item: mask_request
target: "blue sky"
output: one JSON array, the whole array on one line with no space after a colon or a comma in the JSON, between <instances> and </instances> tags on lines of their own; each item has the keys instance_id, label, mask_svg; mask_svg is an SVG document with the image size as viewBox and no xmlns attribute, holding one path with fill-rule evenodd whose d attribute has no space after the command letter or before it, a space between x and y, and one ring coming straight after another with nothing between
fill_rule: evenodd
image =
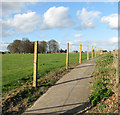
<instances>
[{"instance_id":1,"label":"blue sky","mask_svg":"<svg viewBox=\"0 0 120 115\"><path fill-rule=\"evenodd\" d=\"M39 41L44 40L48 41L49 40L54 39L59 42L60 48L66 49L66 43L69 42L70 44L70 49L71 51L75 50L79 50L79 44L82 43L83 45L83 49L86 50L86 45L89 45L90 49L92 45L101 48L109 50L113 50L113 49L117 48L118 30L118 15L117 17L118 11L118 3L116 2L70 2L72 3L66 2L61 2L63 3L57 2L58 3L52 2L51 3L47 2L27 3L22 2L14 3L13 3L6 2L2 3L2 16L0 20L0 23L2 23L2 35L1 50L5 51L8 44L12 42L16 39L28 38L32 41L36 41L37 40Z\"/></svg>"}]
</instances>

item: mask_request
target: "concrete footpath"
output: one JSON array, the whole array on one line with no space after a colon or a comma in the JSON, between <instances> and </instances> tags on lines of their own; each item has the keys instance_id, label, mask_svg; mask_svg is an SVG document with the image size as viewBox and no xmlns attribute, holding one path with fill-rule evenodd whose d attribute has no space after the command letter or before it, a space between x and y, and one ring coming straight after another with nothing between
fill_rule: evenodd
<instances>
[{"instance_id":1,"label":"concrete footpath","mask_svg":"<svg viewBox=\"0 0 120 115\"><path fill-rule=\"evenodd\" d=\"M55 115L56 114L76 114L80 111L84 110L85 108L89 106L88 97L88 96L90 92L89 85L90 81L92 81L92 73L94 72L95 66L95 61L101 57L90 60L85 63L79 65L68 73L68 74L65 75L53 86L34 103L32 107L26 110L23 114L24 115L39 115L39 114L43 115L43 113Z\"/></svg>"}]
</instances>

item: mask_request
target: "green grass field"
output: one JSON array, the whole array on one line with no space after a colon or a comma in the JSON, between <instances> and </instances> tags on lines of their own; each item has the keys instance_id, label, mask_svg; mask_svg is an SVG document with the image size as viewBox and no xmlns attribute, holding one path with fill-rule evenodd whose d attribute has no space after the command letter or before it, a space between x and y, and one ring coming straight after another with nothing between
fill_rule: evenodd
<instances>
[{"instance_id":1,"label":"green grass field","mask_svg":"<svg viewBox=\"0 0 120 115\"><path fill-rule=\"evenodd\" d=\"M23 79L28 78L32 79L33 73L33 54L5 54L7 55L2 55L2 82L3 90L7 87L12 85L13 83L15 87L19 82L19 80ZM39 54L38 57L38 78L45 75L46 74L50 72L54 72L62 68L65 68L66 54L64 53L62 54ZM69 61L70 65L77 64L79 61L79 53L75 54L70 53L72 54L69 55ZM86 54L84 53L82 53L82 60L86 60ZM90 53L90 57L91 59L91 55Z\"/></svg>"}]
</instances>

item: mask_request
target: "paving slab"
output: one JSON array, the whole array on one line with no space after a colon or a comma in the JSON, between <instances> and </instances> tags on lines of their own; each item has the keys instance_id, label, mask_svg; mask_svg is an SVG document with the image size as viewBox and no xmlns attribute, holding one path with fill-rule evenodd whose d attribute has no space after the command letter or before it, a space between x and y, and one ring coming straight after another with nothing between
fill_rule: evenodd
<instances>
[{"instance_id":1,"label":"paving slab","mask_svg":"<svg viewBox=\"0 0 120 115\"><path fill-rule=\"evenodd\" d=\"M66 114L64 113L74 114L82 110L88 106L89 106L89 104L88 97L90 92L89 85L89 84L92 80L92 74L94 71L95 67L95 63L97 59L102 58L100 57L96 58L95 58L84 63L79 65L72 70L61 78L55 85L48 89L48 91L39 98L38 99L33 105L33 106L27 109L23 114L24 115L35 115L42 114L40 115L47 114L53 114L51 115L58 114Z\"/></svg>"}]
</instances>

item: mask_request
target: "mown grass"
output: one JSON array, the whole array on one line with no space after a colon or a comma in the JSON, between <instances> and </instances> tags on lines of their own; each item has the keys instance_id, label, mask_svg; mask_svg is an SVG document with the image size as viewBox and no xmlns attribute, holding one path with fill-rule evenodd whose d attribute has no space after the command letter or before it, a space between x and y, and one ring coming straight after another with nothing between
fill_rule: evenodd
<instances>
[{"instance_id":1,"label":"mown grass","mask_svg":"<svg viewBox=\"0 0 120 115\"><path fill-rule=\"evenodd\" d=\"M33 54L11 54L9 55L2 55L3 59L3 83L2 92L3 90L2 105L2 110L3 114L20 114L31 105L32 105L34 101L38 99L38 97L39 97L47 91L49 87L53 86L63 75L70 71L70 69L69 70L65 70L65 66L66 54L39 54L38 58L38 78L37 82L38 86L36 88L32 87L33 67ZM78 63L79 59L79 54L70 54L70 56L69 60L70 68L75 67ZM86 55L84 52L82 55L82 61L85 60L86 60ZM90 57L91 59L91 55L90 53Z\"/></svg>"},{"instance_id":2,"label":"mown grass","mask_svg":"<svg viewBox=\"0 0 120 115\"><path fill-rule=\"evenodd\" d=\"M18 87L22 85L21 83L25 83L28 80L32 81L33 71L33 54L5 54L7 55L2 55L2 88L3 93L8 91L14 88ZM65 67L66 54L64 53L60 54L39 54L38 57L38 80L41 77L45 76L46 74L54 72L62 68L66 68ZM69 58L69 62L70 66L76 64L78 64L79 60L79 53L74 53L76 54L70 53ZM86 54L84 53L82 53L82 60L86 60ZM91 59L91 55L90 53L90 57Z\"/></svg>"}]
</instances>

